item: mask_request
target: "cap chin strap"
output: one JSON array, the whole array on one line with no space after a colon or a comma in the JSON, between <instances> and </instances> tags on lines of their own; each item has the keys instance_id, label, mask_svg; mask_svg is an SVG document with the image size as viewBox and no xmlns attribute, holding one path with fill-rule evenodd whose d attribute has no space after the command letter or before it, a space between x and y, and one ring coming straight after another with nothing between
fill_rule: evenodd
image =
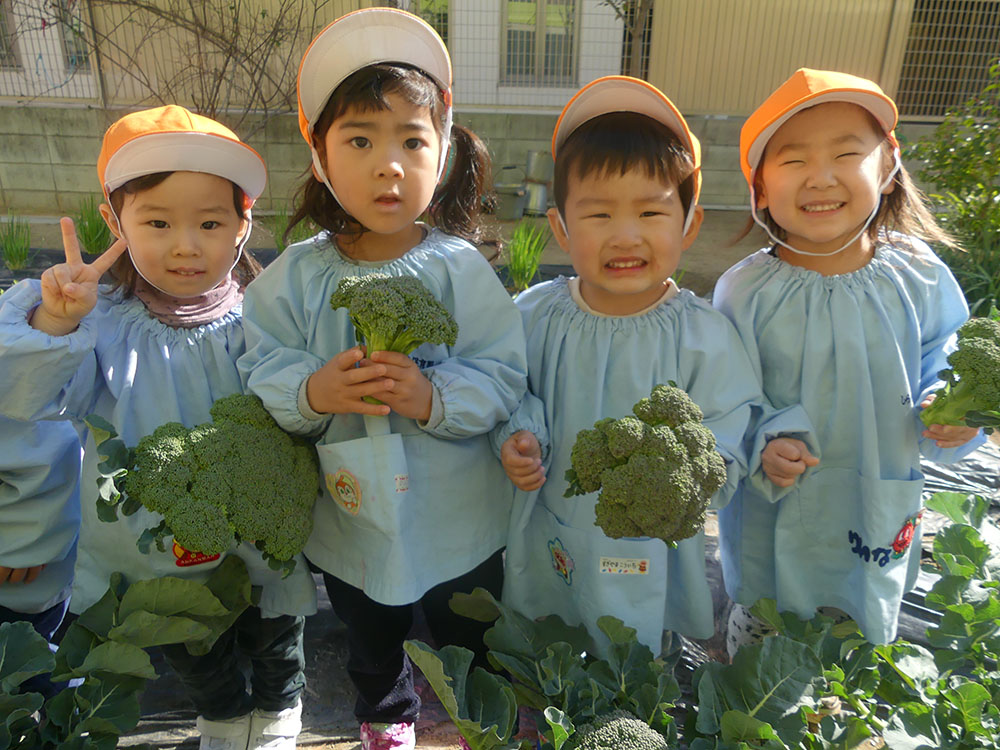
<instances>
[{"instance_id":1,"label":"cap chin strap","mask_svg":"<svg viewBox=\"0 0 1000 750\"><path fill-rule=\"evenodd\" d=\"M247 208L244 215L247 222L247 230L236 247L237 251L234 262L224 276L214 285L204 292L193 295L180 295L166 290L153 283L142 271L131 252L131 246L126 247L128 254L134 268L141 278L152 287L163 294L180 299L193 299L218 286L227 279L242 257L243 249L249 238L253 226L252 217L252 210ZM124 233L121 226L120 220L115 210L111 207L112 214L118 227L118 235L124 239Z\"/></svg>"},{"instance_id":2,"label":"cap chin strap","mask_svg":"<svg viewBox=\"0 0 1000 750\"><path fill-rule=\"evenodd\" d=\"M439 184L443 176L448 163L448 157L450 150L451 133L453 124L453 108L449 105L446 111L445 120L441 137L442 146L439 158L437 177L437 183ZM319 155L314 145L310 147L314 175L323 183L339 205L343 208L343 204L337 195L326 173Z\"/></svg>"},{"instance_id":3,"label":"cap chin strap","mask_svg":"<svg viewBox=\"0 0 1000 750\"><path fill-rule=\"evenodd\" d=\"M831 256L840 253L850 246L866 231L876 215L880 206L882 193L890 184L901 167L900 152L896 146L893 151L894 163L893 168L878 188L879 198L866 220L852 237L838 249L830 252L810 252L796 248L778 238L767 224L758 215L756 207L756 195L754 189L751 185L751 212L754 222L762 228L772 242L798 255L817 257Z\"/></svg>"}]
</instances>

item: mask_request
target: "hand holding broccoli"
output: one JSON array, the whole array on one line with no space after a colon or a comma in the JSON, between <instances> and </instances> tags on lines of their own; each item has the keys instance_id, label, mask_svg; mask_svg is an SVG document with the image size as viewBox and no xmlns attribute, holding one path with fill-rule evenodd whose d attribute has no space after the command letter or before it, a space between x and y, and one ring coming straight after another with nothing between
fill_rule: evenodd
<instances>
[{"instance_id":1,"label":"hand holding broccoli","mask_svg":"<svg viewBox=\"0 0 1000 750\"><path fill-rule=\"evenodd\" d=\"M683 390L672 384L656 386L649 397L640 400L633 408L635 416L601 419L592 429L579 431L571 453L571 468L565 473L569 485L565 497L600 491L595 509L597 524L609 538L648 536L662 539L670 545L692 536L703 528L710 498L726 481L725 459L715 450L715 437L701 422L704 414Z\"/></svg>"},{"instance_id":2,"label":"hand holding broccoli","mask_svg":"<svg viewBox=\"0 0 1000 750\"><path fill-rule=\"evenodd\" d=\"M386 367L369 361L368 365L363 365L365 354L361 347L353 347L337 355L310 376L306 384L306 394L309 405L314 411L323 414L357 413L378 416L389 415L390 408L380 402L369 403L368 398L393 386L392 381L386 377Z\"/></svg>"},{"instance_id":3,"label":"hand holding broccoli","mask_svg":"<svg viewBox=\"0 0 1000 750\"><path fill-rule=\"evenodd\" d=\"M930 429L925 435L933 438L961 445L976 434L967 430L934 431L933 425L981 428L988 434L1000 426L1000 311L993 307L988 317L969 319L957 332L958 348L948 356L949 369L942 371L939 375L945 382L920 414L921 421Z\"/></svg>"}]
</instances>

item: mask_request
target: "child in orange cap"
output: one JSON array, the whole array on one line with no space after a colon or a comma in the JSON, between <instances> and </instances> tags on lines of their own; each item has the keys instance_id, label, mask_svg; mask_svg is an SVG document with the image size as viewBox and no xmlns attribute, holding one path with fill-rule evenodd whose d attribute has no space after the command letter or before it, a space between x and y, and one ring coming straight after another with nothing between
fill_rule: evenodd
<instances>
[{"instance_id":1,"label":"child in orange cap","mask_svg":"<svg viewBox=\"0 0 1000 750\"><path fill-rule=\"evenodd\" d=\"M99 208L117 240L109 250L89 264L82 259L71 220L61 221L66 261L46 270L40 281L25 281L3 295L0 318L0 404L5 415L23 419L62 418L78 423L93 413L109 421L129 446L167 421L193 426L210 420L209 408L217 398L242 390L235 361L244 348L241 309L244 288L260 267L244 249L251 223L250 208L265 186L266 172L262 159L223 125L174 105L128 114L107 129L98 163L98 174L107 202ZM198 710L202 749L243 750L249 748L293 748L299 730L303 679L302 633L305 615L315 611L315 590L304 559L287 580L267 567L251 544L245 543L239 554L247 563L253 583L263 587L259 606L251 606L206 656L194 657L182 646L164 646L164 654L180 676ZM102 523L96 513L98 455L92 438L87 439L81 488L82 523L72 602L73 611L82 612L104 595L111 573L122 570L129 581L168 575L204 580L222 559L172 545L163 552L139 553L135 543L144 529L158 525L159 517L144 509L113 524ZM253 695L248 694L237 657L248 655L253 669ZM105 271L111 275L111 286L98 286Z\"/></svg>"},{"instance_id":2,"label":"child in orange cap","mask_svg":"<svg viewBox=\"0 0 1000 750\"><path fill-rule=\"evenodd\" d=\"M780 490L770 494L745 483L720 517L720 540L727 591L736 602L730 624L731 653L759 628L744 608L763 597L777 598L778 607L809 619L819 607L832 607L836 616L854 618L869 641L884 643L894 639L901 598L915 580L921 551L908 548L921 514L920 454L941 462L958 459L980 444L976 429L957 426L923 428L918 415L936 388L956 331L969 313L955 278L922 239L949 242L922 203L901 163L895 135L896 106L874 82L843 73L801 69L785 82L749 117L741 132L741 165L751 193L751 213L774 243L727 270L714 289L713 304L733 321L750 353L761 361L765 394L776 408L801 402L814 425L819 454L790 439L771 441L763 455L764 469Z\"/></svg>"},{"instance_id":3,"label":"child in orange cap","mask_svg":"<svg viewBox=\"0 0 1000 750\"><path fill-rule=\"evenodd\" d=\"M239 362L248 390L260 396L279 424L291 432L316 437L327 490L314 507L314 529L304 553L322 571L333 609L347 625L350 648L348 671L359 693L355 709L364 750L413 747L420 700L414 689L412 667L402 648L418 601L438 644L457 643L475 651L477 664L487 666L482 636L487 626L457 615L447 607L451 593L482 586L500 596L502 555L513 492L489 446L487 433L514 410L525 391L526 373L523 332L513 302L474 243L480 235L483 185L490 168L484 145L467 130L451 126L451 65L444 43L427 23L403 11L376 7L345 15L325 28L307 48L298 75L299 124L312 156L313 174L304 185L292 223L308 217L327 231L288 249L248 288L245 313L248 349ZM375 274L419 279L453 316L459 328L454 344L425 344L407 354L361 349L347 310L331 308L330 299L342 279Z\"/></svg>"},{"instance_id":4,"label":"child in orange cap","mask_svg":"<svg viewBox=\"0 0 1000 750\"><path fill-rule=\"evenodd\" d=\"M661 539L607 537L595 523L596 494L565 498L565 479L576 435L601 419L625 417L657 384L677 383L700 407L727 467L727 481L712 500L715 506L725 505L741 477L760 468L744 437L761 419L762 396L756 370L729 321L706 301L679 287L672 277L701 226L699 143L671 101L648 82L612 75L587 84L564 108L553 135L555 207L547 214L556 239L572 263L576 276L539 284L517 296L528 344L530 398L496 437L507 474L519 488L508 543L504 601L531 618L555 613L571 624L584 624L602 650L608 641L597 625L598 618L611 613L638 631L639 640L659 654L664 630L704 639L715 634L711 589L706 575L703 531L669 549ZM773 418L768 429L779 434L799 434L793 411ZM542 462L543 439L533 434L532 422L547 424L552 446Z\"/></svg>"}]
</instances>

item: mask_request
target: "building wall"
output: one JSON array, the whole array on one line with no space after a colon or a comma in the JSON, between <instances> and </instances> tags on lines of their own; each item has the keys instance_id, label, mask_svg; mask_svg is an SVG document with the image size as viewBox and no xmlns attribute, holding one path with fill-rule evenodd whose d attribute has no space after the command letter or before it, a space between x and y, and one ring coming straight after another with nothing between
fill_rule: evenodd
<instances>
[{"instance_id":1,"label":"building wall","mask_svg":"<svg viewBox=\"0 0 1000 750\"><path fill-rule=\"evenodd\" d=\"M825 0L821 2L802 2L798 0L655 0L649 80L667 93L684 113L704 114L745 115L799 67L839 70L875 80L893 96L902 61L903 46L914 0Z\"/></svg>"}]
</instances>

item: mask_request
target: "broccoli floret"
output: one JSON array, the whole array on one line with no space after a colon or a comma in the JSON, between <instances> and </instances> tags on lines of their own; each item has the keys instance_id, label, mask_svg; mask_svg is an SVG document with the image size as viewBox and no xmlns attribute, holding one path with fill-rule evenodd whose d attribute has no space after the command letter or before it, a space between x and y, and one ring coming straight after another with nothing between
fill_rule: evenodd
<instances>
[{"instance_id":1,"label":"broccoli floret","mask_svg":"<svg viewBox=\"0 0 1000 750\"><path fill-rule=\"evenodd\" d=\"M211 410L213 421L188 429L176 422L164 425L139 441L123 485L124 492L147 508L162 515L176 541L187 550L220 555L236 540L254 541L267 557L286 562L302 550L312 528L312 508L320 490L319 466L313 445L282 430L255 395L236 394L217 400Z\"/></svg>"},{"instance_id":2,"label":"broccoli floret","mask_svg":"<svg viewBox=\"0 0 1000 750\"><path fill-rule=\"evenodd\" d=\"M580 431L571 451L571 468L565 473L569 485L565 497L599 491L595 512L595 523L611 538L647 536L662 539L670 545L694 535L703 527L709 500L726 481L726 463L715 449L715 436L701 423L702 412L684 391L671 384L656 387L650 397L641 400L634 408L635 416L601 419L592 429Z\"/></svg>"},{"instance_id":3,"label":"broccoli floret","mask_svg":"<svg viewBox=\"0 0 1000 750\"><path fill-rule=\"evenodd\" d=\"M937 391L935 400L921 412L920 418L924 424L965 425L984 428L987 435L1000 426L1000 314L995 307L987 318L971 318L958 331L958 348L947 357L950 368L940 373L945 385Z\"/></svg>"},{"instance_id":4,"label":"broccoli floret","mask_svg":"<svg viewBox=\"0 0 1000 750\"><path fill-rule=\"evenodd\" d=\"M634 414L649 425L663 425L674 427L687 422L701 422L703 415L702 411L683 390L671 385L657 385L649 397L641 399L633 408Z\"/></svg>"},{"instance_id":5,"label":"broccoli floret","mask_svg":"<svg viewBox=\"0 0 1000 750\"><path fill-rule=\"evenodd\" d=\"M668 750L669 746L665 737L641 720L626 711L617 710L596 718L592 723L580 725L564 746L570 750Z\"/></svg>"},{"instance_id":6,"label":"broccoli floret","mask_svg":"<svg viewBox=\"0 0 1000 750\"><path fill-rule=\"evenodd\" d=\"M457 339L458 327L450 312L437 300L420 280L411 276L389 276L380 273L342 279L329 302L334 309L347 308L360 343L364 341L370 353L376 351L393 351L408 354L424 343L454 345Z\"/></svg>"}]
</instances>

